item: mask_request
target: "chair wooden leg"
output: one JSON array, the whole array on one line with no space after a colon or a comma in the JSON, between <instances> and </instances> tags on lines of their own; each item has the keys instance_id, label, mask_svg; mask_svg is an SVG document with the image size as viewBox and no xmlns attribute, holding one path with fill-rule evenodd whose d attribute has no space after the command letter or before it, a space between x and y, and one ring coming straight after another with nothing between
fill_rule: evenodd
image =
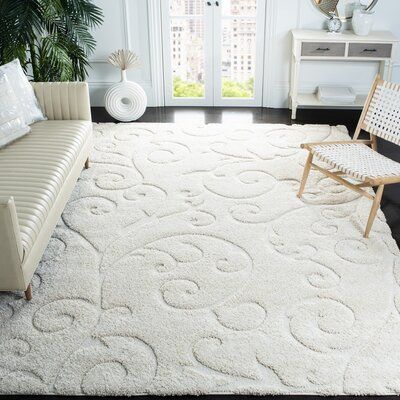
<instances>
[{"instance_id":1,"label":"chair wooden leg","mask_svg":"<svg viewBox=\"0 0 400 400\"><path fill-rule=\"evenodd\" d=\"M374 151L378 151L377 138L375 135L371 135L371 147Z\"/></svg>"},{"instance_id":2,"label":"chair wooden leg","mask_svg":"<svg viewBox=\"0 0 400 400\"><path fill-rule=\"evenodd\" d=\"M85 169L88 169L90 166L90 161L88 156L87 160L86 160L84 165Z\"/></svg>"},{"instance_id":3,"label":"chair wooden leg","mask_svg":"<svg viewBox=\"0 0 400 400\"><path fill-rule=\"evenodd\" d=\"M33 285L29 284L25 292L24 291L26 299L28 301L30 301L32 298L32 286Z\"/></svg>"},{"instance_id":4,"label":"chair wooden leg","mask_svg":"<svg viewBox=\"0 0 400 400\"><path fill-rule=\"evenodd\" d=\"M313 154L310 152L307 159L304 169L303 176L301 182L299 191L297 195L300 199L302 195L308 178L310 170L311 170L311 166L313 158Z\"/></svg>"},{"instance_id":5,"label":"chair wooden leg","mask_svg":"<svg viewBox=\"0 0 400 400\"><path fill-rule=\"evenodd\" d=\"M380 185L376 193L371 210L367 224L364 236L366 238L368 238L374 221L381 202L382 197L384 189L384 185Z\"/></svg>"}]
</instances>

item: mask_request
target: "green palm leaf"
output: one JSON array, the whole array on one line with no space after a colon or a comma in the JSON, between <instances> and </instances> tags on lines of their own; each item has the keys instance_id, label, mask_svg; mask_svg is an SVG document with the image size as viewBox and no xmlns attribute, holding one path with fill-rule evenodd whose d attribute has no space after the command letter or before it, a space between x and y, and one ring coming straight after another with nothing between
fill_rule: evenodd
<instances>
[{"instance_id":1,"label":"green palm leaf","mask_svg":"<svg viewBox=\"0 0 400 400\"><path fill-rule=\"evenodd\" d=\"M86 78L89 65L88 58L95 50L96 42L91 32L92 29L100 25L103 21L103 14L101 9L93 4L91 0L0 0L0 63L6 63L15 58L19 58L24 69L32 71L33 79L37 81L55 81L82 80Z\"/></svg>"}]
</instances>

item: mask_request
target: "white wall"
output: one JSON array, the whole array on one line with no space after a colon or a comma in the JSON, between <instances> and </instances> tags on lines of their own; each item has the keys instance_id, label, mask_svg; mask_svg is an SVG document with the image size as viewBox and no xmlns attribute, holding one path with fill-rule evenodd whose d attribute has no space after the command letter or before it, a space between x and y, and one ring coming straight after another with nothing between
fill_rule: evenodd
<instances>
[{"instance_id":1,"label":"white wall","mask_svg":"<svg viewBox=\"0 0 400 400\"><path fill-rule=\"evenodd\" d=\"M111 52L120 48L130 48L138 54L142 61L142 68L138 71L130 72L129 77L142 85L149 97L149 106L160 105L158 86L161 85L154 72L162 66L153 53L159 51L155 48L153 22L148 23L150 18L149 9L156 8L159 2L169 0L95 0L96 4L103 8L105 16L104 25L94 33L98 43L96 52L92 58L92 68L89 78L93 106L102 106L105 90L114 82L119 80L119 71L105 62ZM289 87L290 54L291 48L290 30L295 28L314 29L322 29L326 19L313 7L310 0L267 0L267 21L266 38L267 60L265 74L264 106L275 107L286 107ZM302 91L311 92L321 83L338 83L352 85L359 93L367 92L377 70L376 63L347 63L325 62L323 63L307 63L302 70ZM375 30L390 30L400 38L400 0L380 0L376 7ZM400 83L400 64L394 70L393 80ZM400 51L397 51L397 58L400 63ZM153 51L149 48L151 43Z\"/></svg>"},{"instance_id":2,"label":"white wall","mask_svg":"<svg viewBox=\"0 0 400 400\"><path fill-rule=\"evenodd\" d=\"M97 47L95 52L90 59L92 68L89 71L89 79L92 105L96 106L100 106L104 105L103 99L106 89L112 84L120 80L120 71L106 62L110 53L118 49L129 48L136 52L140 56L142 67L138 70L129 72L127 77L141 84L147 93L149 100L149 105L154 105L154 92L152 83L149 41L149 30L147 0L95 0L94 2L103 9L104 15L104 22L102 26L93 33L97 41Z\"/></svg>"}]
</instances>

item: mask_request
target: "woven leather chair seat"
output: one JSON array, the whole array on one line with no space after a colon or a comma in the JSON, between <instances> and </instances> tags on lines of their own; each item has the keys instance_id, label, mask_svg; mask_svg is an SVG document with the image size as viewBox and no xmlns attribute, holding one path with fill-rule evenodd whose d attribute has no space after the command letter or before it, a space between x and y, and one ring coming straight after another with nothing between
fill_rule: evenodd
<instances>
[{"instance_id":1,"label":"woven leather chair seat","mask_svg":"<svg viewBox=\"0 0 400 400\"><path fill-rule=\"evenodd\" d=\"M375 179L396 176L400 176L400 164L376 152L366 145L349 142L348 144L330 144L313 146L311 151L316 158L339 170L347 175L359 180L364 181L368 179Z\"/></svg>"}]
</instances>

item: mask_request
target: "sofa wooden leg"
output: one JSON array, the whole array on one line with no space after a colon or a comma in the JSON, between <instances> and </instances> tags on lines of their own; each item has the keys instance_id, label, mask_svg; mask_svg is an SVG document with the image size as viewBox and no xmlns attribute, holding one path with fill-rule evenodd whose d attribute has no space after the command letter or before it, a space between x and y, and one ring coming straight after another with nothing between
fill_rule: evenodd
<instances>
[{"instance_id":1,"label":"sofa wooden leg","mask_svg":"<svg viewBox=\"0 0 400 400\"><path fill-rule=\"evenodd\" d=\"M86 160L84 165L85 169L88 169L90 166L90 162L88 157L87 160Z\"/></svg>"},{"instance_id":2,"label":"sofa wooden leg","mask_svg":"<svg viewBox=\"0 0 400 400\"><path fill-rule=\"evenodd\" d=\"M32 298L32 288L31 284L29 284L25 292L24 291L26 299L28 301L30 301Z\"/></svg>"}]
</instances>

